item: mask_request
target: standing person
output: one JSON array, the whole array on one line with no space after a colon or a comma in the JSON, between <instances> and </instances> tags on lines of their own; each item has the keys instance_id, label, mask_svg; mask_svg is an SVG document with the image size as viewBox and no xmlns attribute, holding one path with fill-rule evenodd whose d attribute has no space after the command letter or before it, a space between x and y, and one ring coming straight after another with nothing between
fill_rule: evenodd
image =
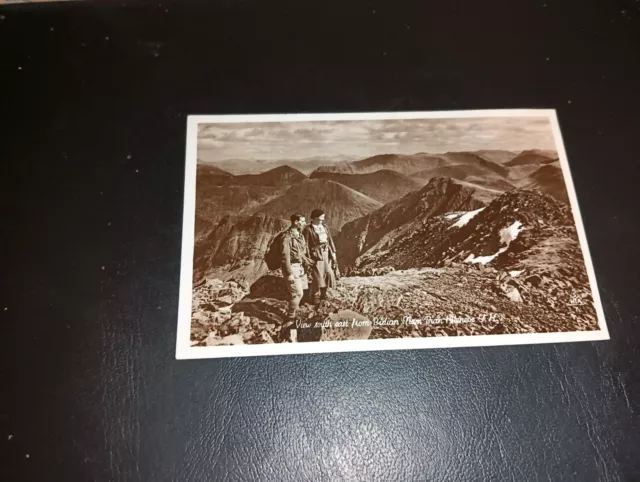
<instances>
[{"instance_id":1,"label":"standing person","mask_svg":"<svg viewBox=\"0 0 640 482\"><path fill-rule=\"evenodd\" d=\"M282 260L281 269L284 276L290 297L288 308L288 316L293 322L305 290L308 289L308 279L304 268L309 266L311 262L308 256L308 251L306 242L302 232L306 224L306 219L304 214L296 213L291 216L291 225L288 230L284 232L281 240L282 244L281 246Z\"/></svg>"},{"instance_id":2,"label":"standing person","mask_svg":"<svg viewBox=\"0 0 640 482\"><path fill-rule=\"evenodd\" d=\"M316 305L327 298L327 289L335 286L336 282L336 275L339 275L335 245L327 227L324 223L326 215L324 211L320 209L314 209L311 214L311 224L304 229L303 233L308 246L309 256L312 262L310 270L311 277L309 290L311 297L311 301Z\"/></svg>"}]
</instances>

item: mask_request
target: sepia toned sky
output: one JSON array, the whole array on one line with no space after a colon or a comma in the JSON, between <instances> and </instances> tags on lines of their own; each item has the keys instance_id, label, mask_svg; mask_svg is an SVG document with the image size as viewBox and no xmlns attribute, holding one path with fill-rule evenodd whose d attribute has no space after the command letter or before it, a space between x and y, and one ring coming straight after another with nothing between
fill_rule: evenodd
<instances>
[{"instance_id":1,"label":"sepia toned sky","mask_svg":"<svg viewBox=\"0 0 640 482\"><path fill-rule=\"evenodd\" d=\"M451 151L471 151L485 149L519 151L527 149L556 149L548 118L519 117L495 118L429 119L355 121L276 122L231 124L200 124L198 135L198 157L205 162L215 162L229 159L260 160L304 159L318 156L360 159L384 153L407 154L422 152L435 154Z\"/></svg>"}]
</instances>

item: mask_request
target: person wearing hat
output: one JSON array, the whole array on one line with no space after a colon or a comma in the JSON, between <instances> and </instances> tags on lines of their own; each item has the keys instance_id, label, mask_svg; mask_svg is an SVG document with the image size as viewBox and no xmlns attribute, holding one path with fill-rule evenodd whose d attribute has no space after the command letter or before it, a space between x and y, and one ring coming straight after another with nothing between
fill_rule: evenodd
<instances>
[{"instance_id":1,"label":"person wearing hat","mask_svg":"<svg viewBox=\"0 0 640 482\"><path fill-rule=\"evenodd\" d=\"M309 290L311 302L316 305L322 301L327 299L327 289L336 286L336 279L339 275L335 245L327 227L324 222L326 215L322 209L314 209L310 214L311 223L304 228L303 233L307 245L309 256L312 261L309 272L310 282Z\"/></svg>"}]
</instances>

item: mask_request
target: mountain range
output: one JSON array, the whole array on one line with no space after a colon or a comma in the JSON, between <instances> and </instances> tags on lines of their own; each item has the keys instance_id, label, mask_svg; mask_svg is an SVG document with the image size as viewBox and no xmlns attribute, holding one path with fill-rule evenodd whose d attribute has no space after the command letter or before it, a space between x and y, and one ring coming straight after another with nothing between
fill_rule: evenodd
<instances>
[{"instance_id":1,"label":"mountain range","mask_svg":"<svg viewBox=\"0 0 640 482\"><path fill-rule=\"evenodd\" d=\"M484 151L472 153L448 153L436 156L383 156L316 168L309 176L287 165L258 174L237 175L207 167L198 173L197 231L194 259L194 290L192 344L206 345L347 339L442 336L596 330L597 320L584 261L559 161L554 152L530 151L515 153L503 151ZM300 315L314 323L342 318L359 319L465 315L483 313L500 315L463 324L441 323L342 331L317 329L292 334L285 329L286 296L277 273L268 273L263 258L270 240L289 225L288 216L296 210L306 214L318 206L326 209L329 228L333 231L343 275L328 304L319 309L303 306Z\"/></svg>"},{"instance_id":2,"label":"mountain range","mask_svg":"<svg viewBox=\"0 0 640 482\"><path fill-rule=\"evenodd\" d=\"M283 159L275 160L253 159L231 159L217 160L212 163L207 161L199 160L199 164L213 164L224 170L234 174L256 174L285 165L289 166L307 175L320 166L340 162L350 161L354 160L352 157L344 155L337 155L335 156L315 156L299 159Z\"/></svg>"},{"instance_id":3,"label":"mountain range","mask_svg":"<svg viewBox=\"0 0 640 482\"><path fill-rule=\"evenodd\" d=\"M392 170L407 175L423 170L438 167L447 163L444 159L424 153L412 154L414 155L392 154L383 154L352 162L346 161L318 167L314 172L327 172L347 174L361 174L372 173L383 169Z\"/></svg>"},{"instance_id":4,"label":"mountain range","mask_svg":"<svg viewBox=\"0 0 640 482\"><path fill-rule=\"evenodd\" d=\"M508 161L503 164L509 166L536 164L542 164L554 161L558 159L557 153L554 151L547 151L534 149L532 150L527 150L523 151Z\"/></svg>"},{"instance_id":5,"label":"mountain range","mask_svg":"<svg viewBox=\"0 0 640 482\"><path fill-rule=\"evenodd\" d=\"M310 176L311 179L320 179L329 180L351 188L366 195L371 198L383 203L390 202L418 189L422 186L422 182L418 180L410 178L398 172L387 169L382 169L371 173L357 174L336 173L315 170Z\"/></svg>"},{"instance_id":6,"label":"mountain range","mask_svg":"<svg viewBox=\"0 0 640 482\"><path fill-rule=\"evenodd\" d=\"M216 165L204 163L198 164L195 238L198 263L195 269L200 277L226 272L238 274L241 270L245 279L252 280L264 270L255 260L261 260L267 243L257 234L263 230L266 239L286 227L293 212L308 214L315 208L322 208L326 213L326 221L336 240L340 261L343 266L379 266L397 259L406 247L407 253L420 251L422 261L427 260L425 245L440 245L451 232L443 216L448 213L471 212L491 204L505 194L519 189L547 194L566 204L568 199L561 168L554 152L533 150L517 153L497 151L453 152L435 155L421 153L413 155L380 155L358 161L339 161L315 169L309 176L290 166L284 165L259 173L234 175ZM248 246L239 246L232 254L220 249L220 238L227 240L230 232ZM220 262L226 255L231 260L228 265ZM393 262L405 267L413 262ZM422 244L412 244L418 238Z\"/></svg>"}]
</instances>

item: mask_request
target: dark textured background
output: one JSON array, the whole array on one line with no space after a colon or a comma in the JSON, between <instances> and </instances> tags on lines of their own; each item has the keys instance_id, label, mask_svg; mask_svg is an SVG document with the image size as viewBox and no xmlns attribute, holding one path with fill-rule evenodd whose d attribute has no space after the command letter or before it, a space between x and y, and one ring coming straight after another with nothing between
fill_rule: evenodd
<instances>
[{"instance_id":1,"label":"dark textured background","mask_svg":"<svg viewBox=\"0 0 640 482\"><path fill-rule=\"evenodd\" d=\"M638 174L640 119L640 4L636 1L470 1L448 0L401 8L399 2L302 5L243 1L133 5L76 3L0 7L1 316L3 365L8 373L2 384L2 481L315 480L595 480L640 481L640 343ZM174 361L180 255L186 114L472 109L557 107L611 333L611 342L192 361Z\"/></svg>"}]
</instances>

